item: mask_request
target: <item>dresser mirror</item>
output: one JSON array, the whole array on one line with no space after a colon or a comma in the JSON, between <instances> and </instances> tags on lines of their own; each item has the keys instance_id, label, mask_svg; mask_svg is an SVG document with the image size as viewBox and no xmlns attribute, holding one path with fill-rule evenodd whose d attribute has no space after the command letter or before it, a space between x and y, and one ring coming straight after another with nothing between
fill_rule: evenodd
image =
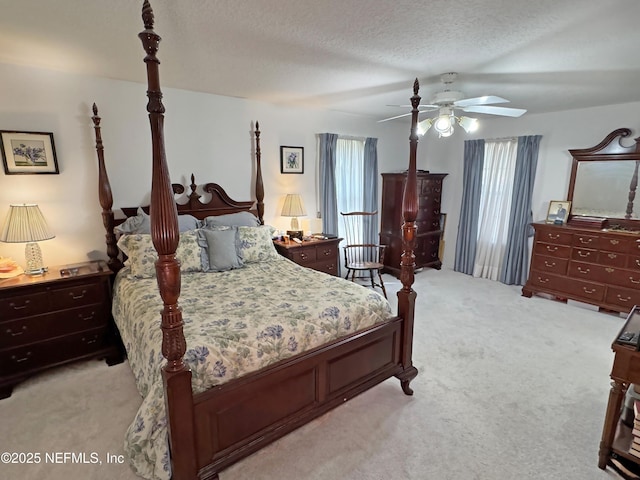
<instances>
[{"instance_id":1,"label":"dresser mirror","mask_svg":"<svg viewBox=\"0 0 640 480\"><path fill-rule=\"evenodd\" d=\"M570 150L573 160L567 199L572 202L570 223L576 223L582 217L596 217L606 219L610 228L632 229L636 230L640 229L640 198L636 203L635 198L638 181L638 172L640 164L640 138L627 147L623 143L623 139L631 135L630 129L622 128L612 132L599 144L591 148Z\"/></svg>"}]
</instances>

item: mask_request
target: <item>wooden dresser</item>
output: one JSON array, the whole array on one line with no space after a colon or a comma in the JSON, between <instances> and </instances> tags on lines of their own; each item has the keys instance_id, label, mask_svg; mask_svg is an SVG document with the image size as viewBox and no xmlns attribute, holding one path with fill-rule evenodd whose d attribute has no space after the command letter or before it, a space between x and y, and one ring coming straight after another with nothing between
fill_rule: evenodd
<instances>
[{"instance_id":1,"label":"wooden dresser","mask_svg":"<svg viewBox=\"0 0 640 480\"><path fill-rule=\"evenodd\" d=\"M88 358L105 358L110 365L121 362L123 358L115 327L111 318L111 291L110 278L112 273L104 262L89 262L70 266L50 267L49 272L38 276L21 275L16 277L0 280L0 398L10 397L14 385L36 372L71 361Z\"/></svg>"},{"instance_id":2,"label":"wooden dresser","mask_svg":"<svg viewBox=\"0 0 640 480\"><path fill-rule=\"evenodd\" d=\"M595 305L608 310L627 313L636 304L640 304L640 233L582 228L566 225L534 223L535 235L529 277L521 293L528 297L537 293L546 293L562 298L575 300Z\"/></svg>"},{"instance_id":3,"label":"wooden dresser","mask_svg":"<svg viewBox=\"0 0 640 480\"><path fill-rule=\"evenodd\" d=\"M440 269L442 264L439 255L440 244L443 232L441 225L441 199L443 180L447 175L440 173L434 174L427 171L417 171L417 180L419 208L416 220L417 230L417 240L414 253L415 257L416 268L429 267ZM396 276L400 276L400 262L402 251L402 203L404 188L406 181L406 172L401 173L383 173L380 243L386 246L384 260L385 268L383 272L392 274Z\"/></svg>"},{"instance_id":4,"label":"wooden dresser","mask_svg":"<svg viewBox=\"0 0 640 480\"><path fill-rule=\"evenodd\" d=\"M279 241L274 241L275 248L281 255L300 265L332 275L337 276L339 271L338 268L338 261L339 257L338 248L341 238L334 239L322 239L307 241L303 241L301 245L293 241L286 243Z\"/></svg>"}]
</instances>

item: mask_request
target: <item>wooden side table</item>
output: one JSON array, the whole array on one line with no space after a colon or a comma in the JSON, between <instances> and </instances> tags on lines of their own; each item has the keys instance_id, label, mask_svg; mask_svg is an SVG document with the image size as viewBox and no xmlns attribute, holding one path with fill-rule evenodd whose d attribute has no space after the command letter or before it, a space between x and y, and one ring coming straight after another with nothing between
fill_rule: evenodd
<instances>
[{"instance_id":1,"label":"wooden side table","mask_svg":"<svg viewBox=\"0 0 640 480\"><path fill-rule=\"evenodd\" d=\"M636 348L640 331L640 310L639 306L634 306L629 315L622 330L612 345L614 357L611 375L611 386L600 445L598 466L602 469L606 468L611 458L620 458L632 462L640 468L640 458L628 452L633 440L632 429L621 420L622 406L627 390L631 384L640 384L640 352ZM623 336L628 331L637 335L628 341Z\"/></svg>"},{"instance_id":2,"label":"wooden side table","mask_svg":"<svg viewBox=\"0 0 640 480\"><path fill-rule=\"evenodd\" d=\"M336 276L339 274L338 264L339 252L339 244L342 238L334 239L316 239L305 241L299 244L291 240L288 244L281 241L274 241L275 247L279 254L291 260L300 265L316 270Z\"/></svg>"},{"instance_id":3,"label":"wooden side table","mask_svg":"<svg viewBox=\"0 0 640 480\"><path fill-rule=\"evenodd\" d=\"M45 274L36 276L22 275L0 281L0 398L6 398L10 396L15 385L29 376L45 369L80 359L95 358L105 358L109 365L122 362L124 357L116 327L111 316L111 271L103 261L51 267Z\"/></svg>"}]
</instances>

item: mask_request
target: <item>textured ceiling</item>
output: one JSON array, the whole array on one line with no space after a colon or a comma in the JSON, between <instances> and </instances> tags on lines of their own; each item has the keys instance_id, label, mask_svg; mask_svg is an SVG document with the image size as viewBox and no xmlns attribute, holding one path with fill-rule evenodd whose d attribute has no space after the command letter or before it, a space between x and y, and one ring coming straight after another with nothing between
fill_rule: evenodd
<instances>
[{"instance_id":1,"label":"textured ceiling","mask_svg":"<svg viewBox=\"0 0 640 480\"><path fill-rule=\"evenodd\" d=\"M636 0L399 0L150 0L156 17L155 30L163 38L159 52L162 85L281 104L315 107L384 118L403 112L388 105L408 102L414 77L421 81L421 94L425 101L442 88L439 74L450 71L460 72L454 87L469 96L496 95L512 100L507 106L527 109L531 113L640 101L640 62L636 49L640 44L640 1ZM145 82L144 55L137 35L143 28L140 16L142 0L0 0L0 61L139 82Z\"/></svg>"}]
</instances>

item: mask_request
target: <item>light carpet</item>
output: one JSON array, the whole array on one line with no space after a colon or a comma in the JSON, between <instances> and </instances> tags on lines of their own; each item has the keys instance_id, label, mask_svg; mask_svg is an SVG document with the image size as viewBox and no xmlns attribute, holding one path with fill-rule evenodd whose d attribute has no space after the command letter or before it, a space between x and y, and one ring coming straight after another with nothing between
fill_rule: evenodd
<instances>
[{"instance_id":1,"label":"light carpet","mask_svg":"<svg viewBox=\"0 0 640 480\"><path fill-rule=\"evenodd\" d=\"M386 381L220 473L220 480L244 479L313 480L428 480L468 479L483 480L520 479L596 480L618 478L614 472L597 468L598 450L610 384L609 377L613 356L610 345L625 318L539 297L522 298L519 288L444 270L426 270L416 275L417 308L413 363L421 372L412 383L413 397L404 396L396 379ZM107 454L123 455L123 436L141 401L127 363L111 367L97 361L77 363L35 376L16 387L13 396L0 402L0 452L45 453L65 452L84 453L90 460L97 457L101 464L45 463L18 465L0 464L0 478L61 480L71 478L94 480L133 480L138 478L125 464L107 463ZM384 277L393 304L400 284L394 277Z\"/></svg>"}]
</instances>

